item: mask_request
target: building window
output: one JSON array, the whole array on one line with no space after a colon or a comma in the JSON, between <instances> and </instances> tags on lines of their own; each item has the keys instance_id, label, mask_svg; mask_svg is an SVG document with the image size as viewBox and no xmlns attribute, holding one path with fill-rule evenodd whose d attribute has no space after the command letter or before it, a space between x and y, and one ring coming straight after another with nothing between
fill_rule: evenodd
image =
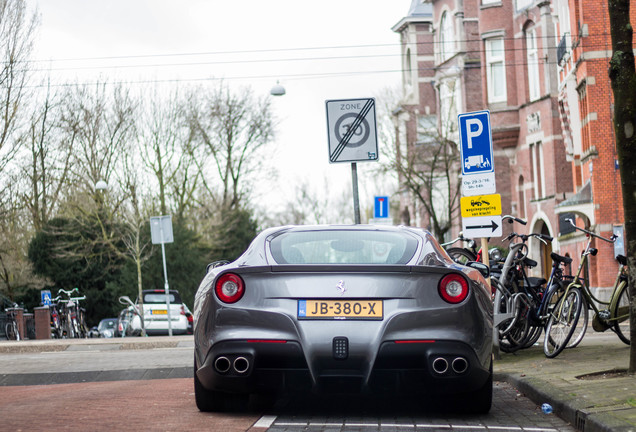
<instances>
[{"instance_id":1,"label":"building window","mask_svg":"<svg viewBox=\"0 0 636 432\"><path fill-rule=\"evenodd\" d=\"M440 42L441 62L443 62L450 58L453 55L455 46L454 45L454 36L453 25L449 13L444 12L441 19L440 26L441 29L440 34Z\"/></svg>"},{"instance_id":2,"label":"building window","mask_svg":"<svg viewBox=\"0 0 636 432\"><path fill-rule=\"evenodd\" d=\"M531 101L540 98L539 66L539 60L536 33L535 29L531 29L526 32L526 49L528 73L529 98Z\"/></svg>"},{"instance_id":3,"label":"building window","mask_svg":"<svg viewBox=\"0 0 636 432\"><path fill-rule=\"evenodd\" d=\"M452 139L457 130L457 117L461 107L460 103L461 99L461 95L459 82L459 78L454 79L448 79L441 82L439 87L440 107L440 119L441 131L443 138Z\"/></svg>"},{"instance_id":4,"label":"building window","mask_svg":"<svg viewBox=\"0 0 636 432\"><path fill-rule=\"evenodd\" d=\"M532 172L534 191L534 199L541 199L545 194L545 181L543 157L543 150L541 141L530 145L530 157L532 165Z\"/></svg>"},{"instance_id":5,"label":"building window","mask_svg":"<svg viewBox=\"0 0 636 432\"><path fill-rule=\"evenodd\" d=\"M406 90L410 92L412 85L412 72L413 74L412 65L412 61L411 50L407 49L404 59L404 67L403 65L404 73L404 78Z\"/></svg>"},{"instance_id":6,"label":"building window","mask_svg":"<svg viewBox=\"0 0 636 432\"><path fill-rule=\"evenodd\" d=\"M516 0L515 3L515 7L516 11L520 11L529 7L533 4L533 0Z\"/></svg>"},{"instance_id":7,"label":"building window","mask_svg":"<svg viewBox=\"0 0 636 432\"><path fill-rule=\"evenodd\" d=\"M497 38L487 39L485 42L487 75L488 99L489 103L499 102L503 102L507 100L506 89L505 58L504 43L503 36Z\"/></svg>"},{"instance_id":8,"label":"building window","mask_svg":"<svg viewBox=\"0 0 636 432\"><path fill-rule=\"evenodd\" d=\"M522 175L519 177L517 189L518 195L518 217L522 218L526 218L526 203L524 178Z\"/></svg>"}]
</instances>

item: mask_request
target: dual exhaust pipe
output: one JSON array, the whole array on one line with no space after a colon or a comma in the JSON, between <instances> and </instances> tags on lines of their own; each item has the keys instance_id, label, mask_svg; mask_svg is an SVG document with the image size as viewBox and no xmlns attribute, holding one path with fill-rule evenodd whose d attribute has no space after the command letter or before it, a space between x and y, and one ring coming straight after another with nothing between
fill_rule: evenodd
<instances>
[{"instance_id":1,"label":"dual exhaust pipe","mask_svg":"<svg viewBox=\"0 0 636 432\"><path fill-rule=\"evenodd\" d=\"M218 373L223 374L227 374L231 369L233 373L240 374L245 374L249 370L250 366L250 362L247 357L241 356L236 357L233 361L229 358L225 356L219 356L214 363L214 368Z\"/></svg>"},{"instance_id":2,"label":"dual exhaust pipe","mask_svg":"<svg viewBox=\"0 0 636 432\"><path fill-rule=\"evenodd\" d=\"M451 370L456 374L463 374L468 370L469 364L467 359L460 356L452 359L449 364L449 360L443 357L438 357L433 360L432 364L432 368L435 373L439 375L443 375L447 373Z\"/></svg>"}]
</instances>

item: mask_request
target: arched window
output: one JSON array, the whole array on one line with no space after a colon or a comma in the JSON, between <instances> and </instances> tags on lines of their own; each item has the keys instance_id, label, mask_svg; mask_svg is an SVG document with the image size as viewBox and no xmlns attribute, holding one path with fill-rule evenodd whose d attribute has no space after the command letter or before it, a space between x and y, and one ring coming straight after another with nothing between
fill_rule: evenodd
<instances>
[{"instance_id":1,"label":"arched window","mask_svg":"<svg viewBox=\"0 0 636 432\"><path fill-rule=\"evenodd\" d=\"M455 47L454 44L454 39L453 24L449 13L444 12L441 19L440 24L440 40L441 62L445 61L453 55Z\"/></svg>"},{"instance_id":2,"label":"arched window","mask_svg":"<svg viewBox=\"0 0 636 432\"><path fill-rule=\"evenodd\" d=\"M526 46L527 69L528 73L529 101L537 100L540 96L539 58L536 33L535 28L527 28L525 32Z\"/></svg>"},{"instance_id":3,"label":"arched window","mask_svg":"<svg viewBox=\"0 0 636 432\"><path fill-rule=\"evenodd\" d=\"M404 77L405 87L409 90L412 86L412 67L411 50L407 49L404 59L404 68L403 66L404 73Z\"/></svg>"},{"instance_id":4,"label":"arched window","mask_svg":"<svg viewBox=\"0 0 636 432\"><path fill-rule=\"evenodd\" d=\"M517 189L518 197L518 217L525 218L526 214L526 200L524 184L524 179L523 175L520 175L518 181Z\"/></svg>"}]
</instances>

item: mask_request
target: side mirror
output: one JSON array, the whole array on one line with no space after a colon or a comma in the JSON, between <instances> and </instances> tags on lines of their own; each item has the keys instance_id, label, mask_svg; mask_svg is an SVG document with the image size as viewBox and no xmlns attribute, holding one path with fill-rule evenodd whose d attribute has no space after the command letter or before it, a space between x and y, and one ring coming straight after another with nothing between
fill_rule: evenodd
<instances>
[{"instance_id":1,"label":"side mirror","mask_svg":"<svg viewBox=\"0 0 636 432\"><path fill-rule=\"evenodd\" d=\"M475 261L473 261L466 263L466 267L467 266L474 269L479 271L485 279L490 277L490 270L489 266L485 265L484 263Z\"/></svg>"}]
</instances>

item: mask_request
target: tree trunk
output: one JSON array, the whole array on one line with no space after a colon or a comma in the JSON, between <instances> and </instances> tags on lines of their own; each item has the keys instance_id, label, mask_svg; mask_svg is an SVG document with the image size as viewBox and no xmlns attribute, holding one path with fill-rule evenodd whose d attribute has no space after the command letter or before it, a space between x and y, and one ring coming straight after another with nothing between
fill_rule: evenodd
<instances>
[{"instance_id":1,"label":"tree trunk","mask_svg":"<svg viewBox=\"0 0 636 432\"><path fill-rule=\"evenodd\" d=\"M636 136L635 132L636 120L636 76L632 36L633 30L630 21L630 0L608 0L612 46L612 57L609 71L614 97L614 124L617 152L619 161L624 205L626 254L628 258L629 274L629 288L631 296L630 309L630 335L631 339L629 369L630 373L636 373L636 193Z\"/></svg>"}]
</instances>

